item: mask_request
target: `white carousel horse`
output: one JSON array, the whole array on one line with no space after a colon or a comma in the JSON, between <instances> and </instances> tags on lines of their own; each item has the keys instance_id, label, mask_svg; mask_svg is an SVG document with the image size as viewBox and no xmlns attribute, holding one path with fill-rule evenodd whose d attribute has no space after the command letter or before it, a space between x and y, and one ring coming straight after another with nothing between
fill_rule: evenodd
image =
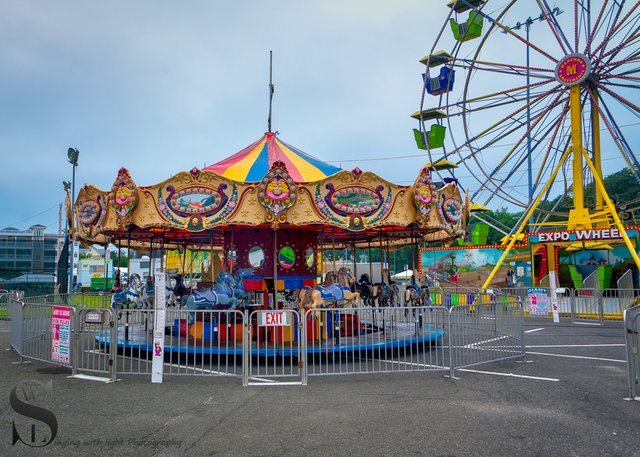
<instances>
[{"instance_id":1,"label":"white carousel horse","mask_svg":"<svg viewBox=\"0 0 640 457\"><path fill-rule=\"evenodd\" d=\"M142 289L142 294L141 303L144 308L154 308L155 292L155 287L152 281L150 282L148 281ZM171 285L171 278L169 272L165 272L165 290L166 306L175 306L176 302L176 295L174 289Z\"/></svg>"},{"instance_id":2,"label":"white carousel horse","mask_svg":"<svg viewBox=\"0 0 640 457\"><path fill-rule=\"evenodd\" d=\"M138 308L142 303L142 293L143 285L140 277L137 273L133 273L129 279L129 283L127 289L116 292L111 295L111 308L119 309L126 306L133 305Z\"/></svg>"}]
</instances>

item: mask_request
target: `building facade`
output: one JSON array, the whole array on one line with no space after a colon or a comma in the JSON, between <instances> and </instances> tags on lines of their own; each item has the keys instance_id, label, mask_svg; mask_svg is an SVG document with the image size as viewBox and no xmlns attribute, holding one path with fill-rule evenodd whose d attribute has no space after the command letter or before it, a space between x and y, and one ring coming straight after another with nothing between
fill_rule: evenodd
<instances>
[{"instance_id":1,"label":"building facade","mask_svg":"<svg viewBox=\"0 0 640 457\"><path fill-rule=\"evenodd\" d=\"M0 230L0 278L7 279L26 274L47 274L54 275L56 271L58 254L60 250L58 235L45 233L46 226L34 225L27 230L22 231L11 227Z\"/></svg>"}]
</instances>

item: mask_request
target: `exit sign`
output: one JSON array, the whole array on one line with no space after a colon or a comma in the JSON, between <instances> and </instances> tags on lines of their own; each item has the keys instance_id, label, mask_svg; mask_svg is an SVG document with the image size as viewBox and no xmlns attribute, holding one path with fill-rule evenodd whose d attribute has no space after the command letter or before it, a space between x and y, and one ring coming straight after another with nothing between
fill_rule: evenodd
<instances>
[{"instance_id":1,"label":"exit sign","mask_svg":"<svg viewBox=\"0 0 640 457\"><path fill-rule=\"evenodd\" d=\"M287 311L261 311L259 314L259 326L287 326L291 325L291 313Z\"/></svg>"}]
</instances>

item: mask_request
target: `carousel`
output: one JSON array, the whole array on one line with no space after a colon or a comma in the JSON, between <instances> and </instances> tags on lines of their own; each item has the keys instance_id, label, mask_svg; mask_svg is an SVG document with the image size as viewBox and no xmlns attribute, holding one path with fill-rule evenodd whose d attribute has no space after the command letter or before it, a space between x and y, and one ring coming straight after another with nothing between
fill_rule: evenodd
<instances>
[{"instance_id":1,"label":"carousel","mask_svg":"<svg viewBox=\"0 0 640 457\"><path fill-rule=\"evenodd\" d=\"M294 305L300 312L312 308L363 306L360 295L355 286L354 272L349 268L335 268L335 250L349 248L390 250L400 246L439 242L450 243L465 234L469 207L456 181L433 182L430 168L423 167L412 186L396 185L374 174L358 169L344 170L322 161L282 141L277 134L270 131L252 144L227 158L204 168L181 172L158 184L139 186L126 168L120 168L111 189L103 190L91 185L82 187L75 203L74 238L85 244L112 244L122 248L159 252L154 273L166 271L164 260L168 250L208 252L211 259L195 289L184 287L180 274L172 274L174 285L167 274L167 303L176 307L185 306L189 309L229 309L234 310L275 309ZM135 306L153 306L153 288L146 294L139 278L131 277L126 289L114 293L112 307ZM168 328L166 333L187 337L188 327L197 324L191 316L189 323L174 323L184 328ZM334 272L321 271L323 252L333 251ZM420 336L427 339L442 338L442 330L435 329ZM389 289L383 278L379 291L381 297ZM231 350L227 344L224 348L208 350L219 353ZM167 344L164 351L172 351L172 344ZM320 338L330 338L330 332L325 332Z\"/></svg>"}]
</instances>

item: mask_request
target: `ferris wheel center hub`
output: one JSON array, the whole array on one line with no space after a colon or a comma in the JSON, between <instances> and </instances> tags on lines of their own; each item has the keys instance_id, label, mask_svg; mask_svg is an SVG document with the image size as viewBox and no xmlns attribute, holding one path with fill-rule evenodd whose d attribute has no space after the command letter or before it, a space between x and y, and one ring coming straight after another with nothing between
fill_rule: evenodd
<instances>
[{"instance_id":1,"label":"ferris wheel center hub","mask_svg":"<svg viewBox=\"0 0 640 457\"><path fill-rule=\"evenodd\" d=\"M587 56L578 53L574 53L566 56L559 61L556 66L555 73L557 81L566 86L573 86L582 83L591 74L591 63Z\"/></svg>"}]
</instances>

